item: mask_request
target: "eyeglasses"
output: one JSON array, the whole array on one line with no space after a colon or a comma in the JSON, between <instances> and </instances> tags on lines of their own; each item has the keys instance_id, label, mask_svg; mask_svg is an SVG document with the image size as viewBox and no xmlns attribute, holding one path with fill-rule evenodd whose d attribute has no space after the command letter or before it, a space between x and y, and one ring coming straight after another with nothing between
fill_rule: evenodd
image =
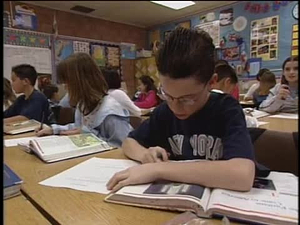
<instances>
[{"instance_id":1,"label":"eyeglasses","mask_svg":"<svg viewBox=\"0 0 300 225\"><path fill-rule=\"evenodd\" d=\"M166 100L168 102L174 102L172 101L177 100L179 104L184 105L189 105L189 106L194 104L198 99L194 99L201 93L205 90L205 87L199 92L194 95L196 96L190 97L182 97L176 98L171 96L164 91L161 86L160 86L158 90L158 95L162 100Z\"/></svg>"}]
</instances>

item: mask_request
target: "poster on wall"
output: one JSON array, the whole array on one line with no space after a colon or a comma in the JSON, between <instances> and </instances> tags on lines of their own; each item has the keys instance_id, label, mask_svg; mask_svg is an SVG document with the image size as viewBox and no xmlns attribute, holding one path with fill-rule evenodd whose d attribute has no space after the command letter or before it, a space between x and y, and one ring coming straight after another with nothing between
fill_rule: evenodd
<instances>
[{"instance_id":1,"label":"poster on wall","mask_svg":"<svg viewBox=\"0 0 300 225\"><path fill-rule=\"evenodd\" d=\"M119 67L120 65L120 52L118 47L107 47L107 61L108 67Z\"/></svg>"},{"instance_id":2,"label":"poster on wall","mask_svg":"<svg viewBox=\"0 0 300 225\"><path fill-rule=\"evenodd\" d=\"M121 58L124 59L135 59L136 57L136 46L135 44L127 43L121 43L120 47L121 49Z\"/></svg>"},{"instance_id":3,"label":"poster on wall","mask_svg":"<svg viewBox=\"0 0 300 225\"><path fill-rule=\"evenodd\" d=\"M294 56L298 56L298 24L294 24L292 30L292 46L291 55Z\"/></svg>"},{"instance_id":4,"label":"poster on wall","mask_svg":"<svg viewBox=\"0 0 300 225\"><path fill-rule=\"evenodd\" d=\"M278 56L278 30L279 16L275 16L273 17L269 17L257 20L251 21L250 52L250 57L253 58L261 58L265 61L270 60L276 60Z\"/></svg>"},{"instance_id":5,"label":"poster on wall","mask_svg":"<svg viewBox=\"0 0 300 225\"><path fill-rule=\"evenodd\" d=\"M220 11L219 19L220 21L220 26L225 26L229 25L233 23L233 8L231 8L224 10Z\"/></svg>"},{"instance_id":6,"label":"poster on wall","mask_svg":"<svg viewBox=\"0 0 300 225\"><path fill-rule=\"evenodd\" d=\"M54 44L55 50L55 64L58 65L62 60L66 59L66 58L74 53L73 46L73 41L69 40L55 40Z\"/></svg>"},{"instance_id":7,"label":"poster on wall","mask_svg":"<svg viewBox=\"0 0 300 225\"><path fill-rule=\"evenodd\" d=\"M240 58L240 47L238 46L234 46L236 47L226 48L221 50L222 54L221 52L221 57L223 60L232 61L239 60Z\"/></svg>"},{"instance_id":8,"label":"poster on wall","mask_svg":"<svg viewBox=\"0 0 300 225\"><path fill-rule=\"evenodd\" d=\"M101 67L105 67L106 63L105 50L105 46L95 45L91 45L91 55L94 59L96 61L97 65Z\"/></svg>"},{"instance_id":9,"label":"poster on wall","mask_svg":"<svg viewBox=\"0 0 300 225\"><path fill-rule=\"evenodd\" d=\"M81 52L85 53L90 54L90 50L89 43L87 42L78 41L74 41L73 44L74 53Z\"/></svg>"},{"instance_id":10,"label":"poster on wall","mask_svg":"<svg viewBox=\"0 0 300 225\"><path fill-rule=\"evenodd\" d=\"M196 25L194 28L198 30L198 29L202 29L208 33L211 37L216 48L218 48L220 44L220 29L219 20L217 21L215 21L207 23Z\"/></svg>"}]
</instances>

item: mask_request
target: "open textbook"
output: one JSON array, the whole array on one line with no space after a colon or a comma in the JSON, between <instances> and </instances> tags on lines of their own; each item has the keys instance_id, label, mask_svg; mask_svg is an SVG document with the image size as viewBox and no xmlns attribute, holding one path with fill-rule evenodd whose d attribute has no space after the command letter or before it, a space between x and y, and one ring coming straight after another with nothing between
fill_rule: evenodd
<instances>
[{"instance_id":1,"label":"open textbook","mask_svg":"<svg viewBox=\"0 0 300 225\"><path fill-rule=\"evenodd\" d=\"M215 215L225 216L246 221L269 224L298 224L298 177L289 173L271 172L269 176L265 178L256 178L252 190L248 192L228 191L230 190L205 188L198 185L169 182L162 181L150 184L139 185L135 185L124 187L115 193L109 195L104 199L107 202L143 207L195 212L199 217L211 217ZM43 181L39 183L48 186L69 188L77 190L107 194L111 191L106 189L106 184L115 173L133 166L140 164L132 160L110 159L97 158L93 157L73 167Z\"/></svg>"},{"instance_id":2,"label":"open textbook","mask_svg":"<svg viewBox=\"0 0 300 225\"><path fill-rule=\"evenodd\" d=\"M267 224L298 224L298 177L288 173L271 172L267 178L256 178L252 189L248 192L242 192L219 189L213 189L207 188L197 185L162 181L151 184L143 185L127 186L105 198L106 202L153 208L159 208L171 210L186 211L193 211L200 217L226 216L229 218L234 218L243 221L248 221Z\"/></svg>"},{"instance_id":3,"label":"open textbook","mask_svg":"<svg viewBox=\"0 0 300 225\"><path fill-rule=\"evenodd\" d=\"M53 162L61 160L80 156L95 153L113 149L114 147L111 146L106 142L100 139L92 133L84 133L82 134L71 135L65 136L59 136L55 135L38 138L34 138L29 141L29 150L33 152L45 162Z\"/></svg>"},{"instance_id":4,"label":"open textbook","mask_svg":"<svg viewBox=\"0 0 300 225\"><path fill-rule=\"evenodd\" d=\"M5 124L4 127L4 133L11 134L18 134L33 131L40 126L40 122L37 121L32 119L33 120L28 120L20 122L14 123ZM44 125L42 126L46 126L48 125Z\"/></svg>"}]
</instances>

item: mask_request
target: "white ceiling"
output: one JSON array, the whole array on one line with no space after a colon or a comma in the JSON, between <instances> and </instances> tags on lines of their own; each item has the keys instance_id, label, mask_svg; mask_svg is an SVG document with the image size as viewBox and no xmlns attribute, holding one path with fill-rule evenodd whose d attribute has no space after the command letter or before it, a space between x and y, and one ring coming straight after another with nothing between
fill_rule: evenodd
<instances>
[{"instance_id":1,"label":"white ceiling","mask_svg":"<svg viewBox=\"0 0 300 225\"><path fill-rule=\"evenodd\" d=\"M238 1L195 1L196 4L180 10L175 10L146 1L21 1L21 2L64 11L80 14L112 21L122 23L133 25L145 28L149 28L158 25L166 23L186 17L197 14L201 12L214 9L223 6L237 2ZM96 10L88 14L76 12L69 9L76 5L85 6Z\"/></svg>"}]
</instances>

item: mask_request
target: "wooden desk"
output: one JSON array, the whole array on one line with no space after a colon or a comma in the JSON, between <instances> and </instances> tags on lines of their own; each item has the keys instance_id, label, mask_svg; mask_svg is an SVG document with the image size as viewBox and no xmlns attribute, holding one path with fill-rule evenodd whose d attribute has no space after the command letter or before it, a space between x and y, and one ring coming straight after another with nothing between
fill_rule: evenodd
<instances>
[{"instance_id":1,"label":"wooden desk","mask_svg":"<svg viewBox=\"0 0 300 225\"><path fill-rule=\"evenodd\" d=\"M49 187L37 184L41 181L74 166L79 163L92 157L113 158L125 158L120 149L64 161L48 164L44 163L34 155L29 154L16 147L5 148L4 157L4 161L25 181L22 185L22 190L54 219L61 224L86 224L125 225L139 225L143 224L152 225L158 225L167 222L180 213L160 210L142 208L106 203L103 201L106 195L95 193L85 192L63 188ZM221 220L209 220L215 224L221 224Z\"/></svg>"},{"instance_id":2,"label":"wooden desk","mask_svg":"<svg viewBox=\"0 0 300 225\"><path fill-rule=\"evenodd\" d=\"M17 147L5 148L4 158L6 163L23 179L22 190L39 205L59 223L64 224L94 224L117 225L123 225L160 224L170 220L179 213L141 208L105 203L104 200L105 195L74 190L63 188L56 188L39 185L38 182L61 172L91 157L100 156L104 158L126 158L120 150L114 150L107 152L49 164L44 163L34 155L29 154L24 152Z\"/></svg>"},{"instance_id":3,"label":"wooden desk","mask_svg":"<svg viewBox=\"0 0 300 225\"><path fill-rule=\"evenodd\" d=\"M24 193L43 210L48 214L50 221L56 221L60 224L76 224L119 225L139 225L143 224L152 225L159 225L171 220L181 212L175 212L160 210L142 208L130 206L126 206L104 202L105 195L94 193L80 191L64 188L49 187L37 184L44 180L68 169L92 157L124 159L126 158L120 149L117 149L106 152L91 155L49 164L43 162L36 156L25 152L17 147L4 147L4 162L17 173L24 182L21 187ZM5 135L4 139L18 138L25 137L35 136L34 131L17 135ZM221 220L208 220L213 224L221 224ZM8 217L9 222L14 220Z\"/></svg>"},{"instance_id":4,"label":"wooden desk","mask_svg":"<svg viewBox=\"0 0 300 225\"><path fill-rule=\"evenodd\" d=\"M48 225L51 223L45 218L44 218L42 214L22 195L18 196L4 200L4 224L7 225L26 225L26 224L30 225L34 224L39 225Z\"/></svg>"},{"instance_id":5,"label":"wooden desk","mask_svg":"<svg viewBox=\"0 0 300 225\"><path fill-rule=\"evenodd\" d=\"M268 122L269 123L261 126L259 127L271 130L287 132L298 132L298 119L292 119L278 118L274 118L267 116L268 117L264 117L257 119L260 121Z\"/></svg>"}]
</instances>

